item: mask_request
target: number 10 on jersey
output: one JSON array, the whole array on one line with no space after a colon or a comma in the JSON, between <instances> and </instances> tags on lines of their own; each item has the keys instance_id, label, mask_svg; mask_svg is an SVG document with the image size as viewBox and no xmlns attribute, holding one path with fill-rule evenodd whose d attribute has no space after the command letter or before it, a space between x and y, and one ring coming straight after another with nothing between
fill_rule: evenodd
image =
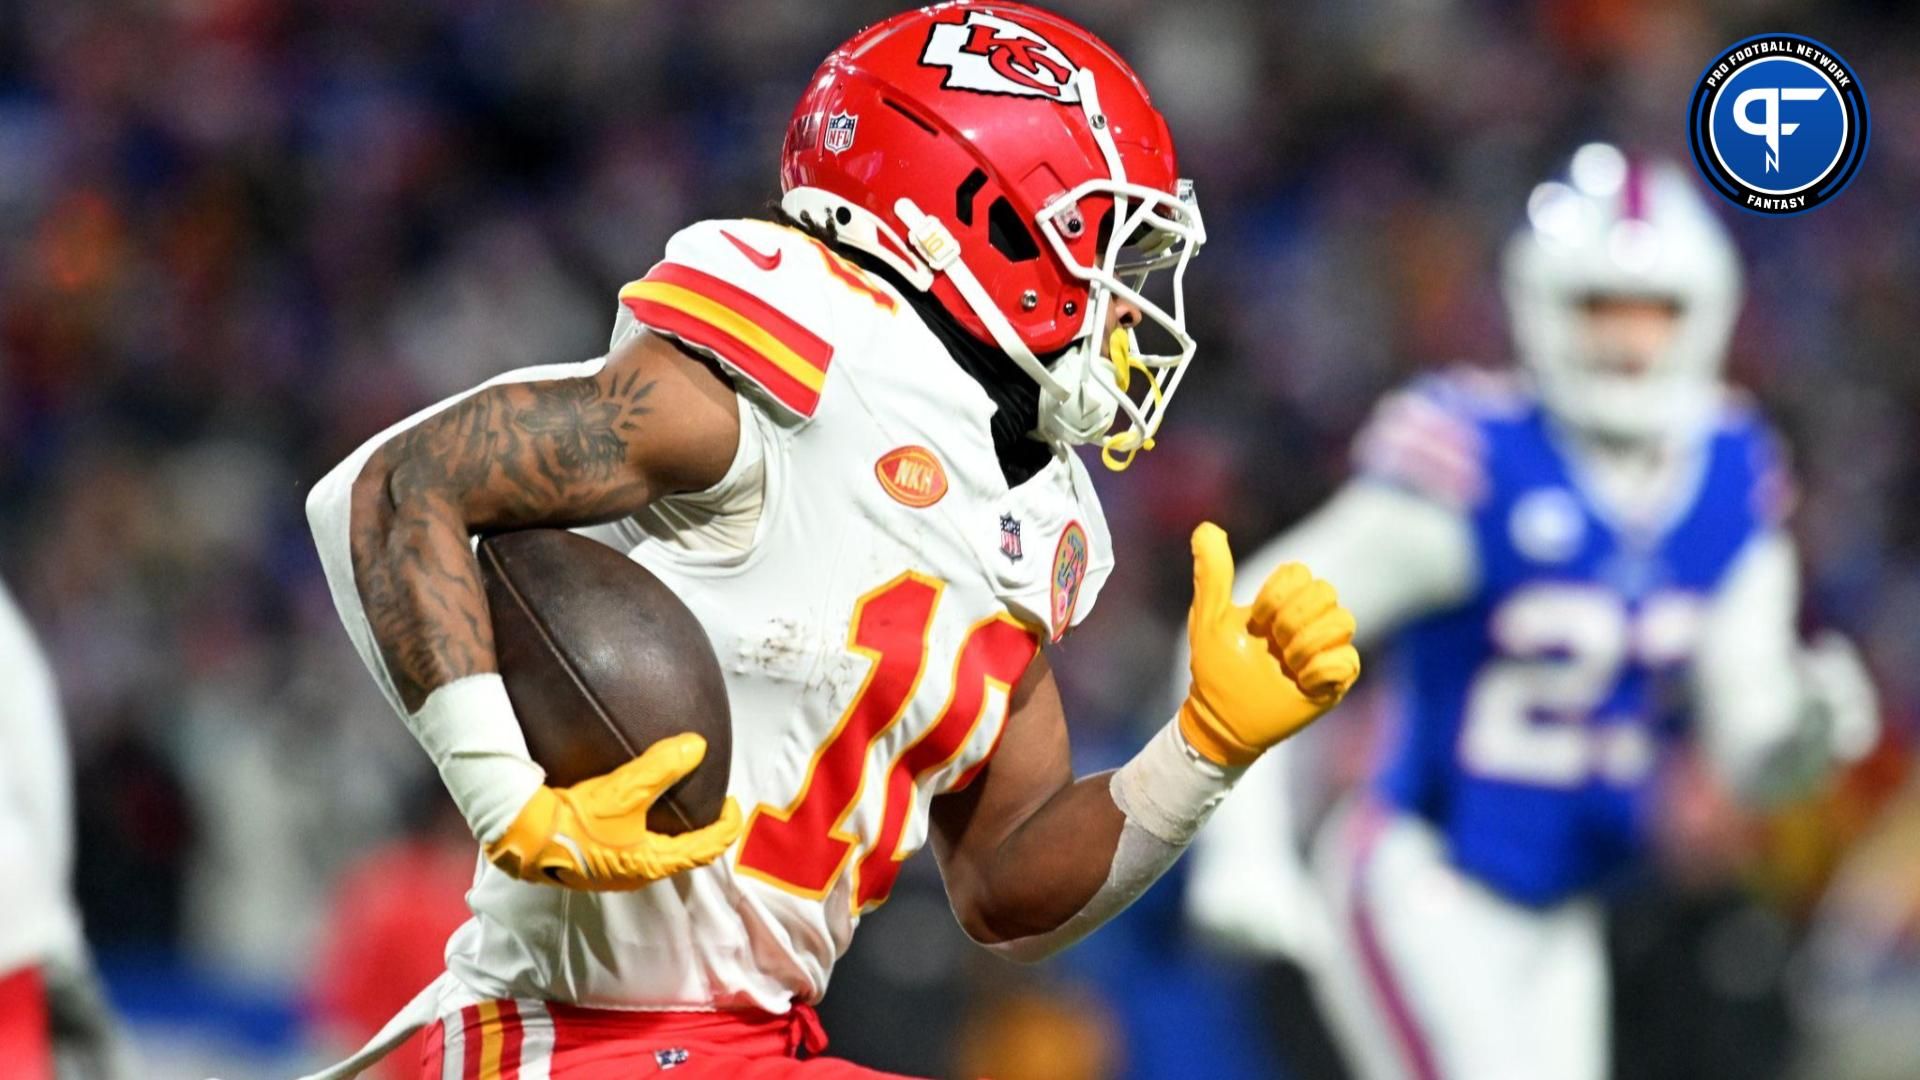
<instances>
[{"instance_id":1,"label":"number 10 on jersey","mask_svg":"<svg viewBox=\"0 0 1920 1080\"><path fill-rule=\"evenodd\" d=\"M897 725L911 708L926 670L933 619L945 584L924 575L908 572L861 597L855 605L848 641L849 650L871 662L868 674L831 733L814 752L798 795L784 808L763 804L751 813L736 862L741 871L786 890L817 899L827 896L850 864L854 867L852 906L858 912L885 902L902 862L898 850L918 779L952 762L966 747L985 715L990 687L1008 696L1038 650L1038 635L1004 613L979 621L969 629L954 659L952 689L934 721L895 757L875 781L883 785L884 809L877 832L870 836L849 832L845 822L866 795L868 763L874 744Z\"/></svg>"}]
</instances>

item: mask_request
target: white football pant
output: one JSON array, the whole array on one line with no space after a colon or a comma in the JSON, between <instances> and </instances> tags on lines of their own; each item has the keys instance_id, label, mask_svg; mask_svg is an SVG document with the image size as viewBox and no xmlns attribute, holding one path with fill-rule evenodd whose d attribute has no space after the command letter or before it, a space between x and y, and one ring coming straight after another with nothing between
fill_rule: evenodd
<instances>
[{"instance_id":1,"label":"white football pant","mask_svg":"<svg viewBox=\"0 0 1920 1080\"><path fill-rule=\"evenodd\" d=\"M1358 1076L1371 1080L1602 1080L1608 1075L1608 987L1600 905L1584 897L1539 910L1509 902L1449 865L1441 837L1425 822L1363 798L1333 816L1319 835L1313 866L1332 913L1333 944L1312 959L1316 995Z\"/></svg>"}]
</instances>

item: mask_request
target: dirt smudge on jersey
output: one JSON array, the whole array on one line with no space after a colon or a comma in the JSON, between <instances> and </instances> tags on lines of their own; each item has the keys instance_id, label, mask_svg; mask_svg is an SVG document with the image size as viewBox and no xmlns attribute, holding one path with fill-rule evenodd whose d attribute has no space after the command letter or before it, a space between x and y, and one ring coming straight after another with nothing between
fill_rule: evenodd
<instances>
[{"instance_id":1,"label":"dirt smudge on jersey","mask_svg":"<svg viewBox=\"0 0 1920 1080\"><path fill-rule=\"evenodd\" d=\"M811 633L799 618L777 616L769 620L761 632L740 637L730 666L736 671L791 682L805 682L820 650L817 635Z\"/></svg>"}]
</instances>

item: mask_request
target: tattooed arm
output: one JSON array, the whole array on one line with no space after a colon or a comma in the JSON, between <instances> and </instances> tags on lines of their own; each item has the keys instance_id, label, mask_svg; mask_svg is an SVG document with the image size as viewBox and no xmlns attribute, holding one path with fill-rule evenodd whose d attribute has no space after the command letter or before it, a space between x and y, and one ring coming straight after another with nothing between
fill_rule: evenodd
<instances>
[{"instance_id":1,"label":"tattooed arm","mask_svg":"<svg viewBox=\"0 0 1920 1080\"><path fill-rule=\"evenodd\" d=\"M720 856L740 828L732 801L712 825L668 838L646 830L646 808L657 794L698 764L705 747L694 734L665 739L607 775L555 791L532 758L500 675L472 537L488 531L535 526L575 527L627 516L662 496L709 487L726 477L740 443L740 419L731 384L713 368L665 339L643 332L603 361L516 372L410 419L366 444L315 486L306 506L334 601L359 653L432 761L490 861L507 875L575 888L633 888Z\"/></svg>"},{"instance_id":2,"label":"tattooed arm","mask_svg":"<svg viewBox=\"0 0 1920 1080\"><path fill-rule=\"evenodd\" d=\"M536 526L572 527L614 520L634 513L656 497L708 487L723 477L734 455L740 425L731 385L714 368L655 334L642 334L614 353L600 368L567 377L491 384L407 428L374 448L350 483L351 571L369 630L402 706L415 712L434 689L465 676L496 671L492 633L471 538L478 533Z\"/></svg>"}]
</instances>

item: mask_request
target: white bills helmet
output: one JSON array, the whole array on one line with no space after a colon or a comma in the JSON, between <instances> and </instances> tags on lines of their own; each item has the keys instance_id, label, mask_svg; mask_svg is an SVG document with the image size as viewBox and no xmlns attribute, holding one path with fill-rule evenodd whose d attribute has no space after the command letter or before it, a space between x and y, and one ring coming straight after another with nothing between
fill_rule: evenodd
<instances>
[{"instance_id":1,"label":"white bills helmet","mask_svg":"<svg viewBox=\"0 0 1920 1080\"><path fill-rule=\"evenodd\" d=\"M1547 407L1569 424L1615 439L1662 439L1684 435L1710 417L1719 394L1724 359L1741 298L1741 263L1729 235L1696 193L1688 175L1670 163L1635 161L1613 146L1597 143L1584 146L1573 157L1566 179L1540 183L1528 199L1527 222L1507 245L1504 261L1504 289L1520 358L1533 372ZM1584 305L1597 298L1642 298L1673 303L1678 323L1668 345L1647 371L1626 374L1597 363L1584 331Z\"/></svg>"}]
</instances>

